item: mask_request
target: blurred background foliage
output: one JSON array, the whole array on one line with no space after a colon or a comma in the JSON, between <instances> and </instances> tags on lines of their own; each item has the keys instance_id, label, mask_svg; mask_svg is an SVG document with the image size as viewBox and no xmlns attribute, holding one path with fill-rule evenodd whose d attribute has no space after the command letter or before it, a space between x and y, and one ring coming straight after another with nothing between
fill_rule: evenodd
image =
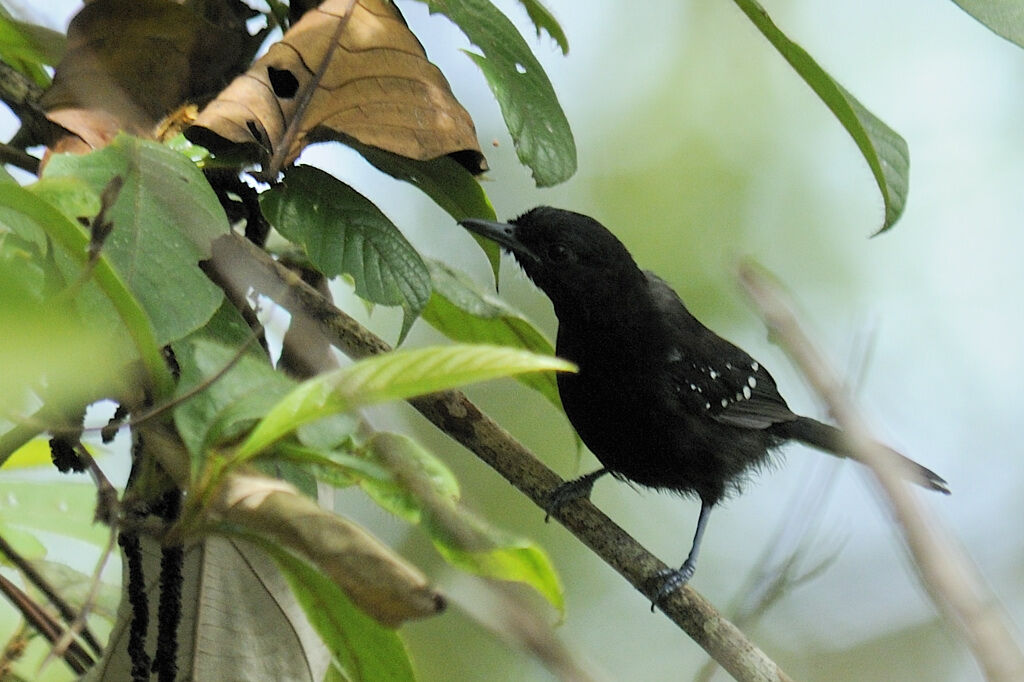
<instances>
[{"instance_id":1,"label":"blurred background foliage","mask_svg":"<svg viewBox=\"0 0 1024 682\"><path fill-rule=\"evenodd\" d=\"M701 319L768 365L793 408L814 415L818 406L739 293L734 277L737 258L752 257L770 269L795 297L806 323L839 367L847 369L880 437L945 476L955 494L924 501L954 530L1018 625L1024 615L1024 541L1019 411L1024 399L1024 317L1021 313L1024 194L1024 51L998 37L947 1L820 3L774 0L765 5L778 25L910 144L911 181L907 212L890 232L869 240L882 223L883 207L869 170L847 133L732 3L666 0L638 3L550 0L572 48L566 58L547 35L535 40L522 8L511 0L495 2L518 24L550 76L576 135L580 171L566 184L538 191L516 157L496 104L471 62L451 47L468 45L456 28L415 2L397 4L472 116L491 168L484 185L502 219L543 202L588 213L614 229L642 264L667 278ZM743 603L766 546L782 525L813 514L815 532L802 548L806 568L830 560L822 575L787 592L747 633L796 679L977 679L977 669L923 594L867 479L857 468L791 446L781 467L765 473L715 515L693 586L722 608ZM538 540L550 551L567 587L567 616L558 633L598 680L692 679L706 655L578 542L481 463L406 409L387 408L369 413L376 427L415 427L418 438L456 470L468 504L505 527ZM333 171L377 203L426 257L445 257L488 284L489 266L467 234L418 191L371 170L356 153L333 143L308 149L302 160ZM551 677L537 662L491 636L455 608L441 617L407 625L403 631L423 680L542 680ZM542 398L512 381L470 389L468 394L566 478L596 465L589 453L579 463L570 427ZM697 504L605 481L593 493L599 507L671 565L684 558ZM354 492L342 492L335 505L428 571L458 606L487 611L472 580L448 570L426 540ZM555 321L546 299L506 262L499 291L554 337ZM398 338L401 310L366 307L339 284L338 303L388 339ZM27 7L42 22L62 31L74 6ZM421 321L405 342L413 347L441 339ZM831 486L821 506L807 508L808 490Z\"/></svg>"}]
</instances>

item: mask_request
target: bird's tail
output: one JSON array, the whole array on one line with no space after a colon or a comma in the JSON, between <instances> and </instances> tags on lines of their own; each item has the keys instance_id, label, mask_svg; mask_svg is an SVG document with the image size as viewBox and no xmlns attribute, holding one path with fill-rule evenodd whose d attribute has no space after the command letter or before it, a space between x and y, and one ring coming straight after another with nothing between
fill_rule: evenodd
<instances>
[{"instance_id":1,"label":"bird's tail","mask_svg":"<svg viewBox=\"0 0 1024 682\"><path fill-rule=\"evenodd\" d=\"M784 437L794 439L821 450L840 457L852 457L844 435L840 429L806 417L800 417L794 421L777 424L774 430ZM883 445L883 447L902 463L901 471L907 479L923 487L947 494L951 492L946 481L929 469Z\"/></svg>"}]
</instances>

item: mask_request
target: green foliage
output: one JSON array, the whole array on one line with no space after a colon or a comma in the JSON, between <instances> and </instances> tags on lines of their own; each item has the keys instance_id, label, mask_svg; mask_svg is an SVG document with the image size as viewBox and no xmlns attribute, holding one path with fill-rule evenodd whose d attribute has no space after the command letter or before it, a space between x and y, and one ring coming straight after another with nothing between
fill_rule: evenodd
<instances>
[{"instance_id":1,"label":"green foliage","mask_svg":"<svg viewBox=\"0 0 1024 682\"><path fill-rule=\"evenodd\" d=\"M55 66L62 56L65 48L65 39L63 35L45 27L26 23L12 18L5 8L0 5L0 59L17 69L33 80L36 85L43 87L49 84L50 78L43 66Z\"/></svg>"},{"instance_id":2,"label":"green foliage","mask_svg":"<svg viewBox=\"0 0 1024 682\"><path fill-rule=\"evenodd\" d=\"M400 514L412 521L422 523L437 550L448 563L464 571L496 579L521 582L533 588L560 611L564 611L564 596L560 582L548 555L536 543L501 532L458 506L458 490L454 478L443 464L409 438L396 434L381 433L375 436L367 445L368 455L393 473L399 489L404 492Z\"/></svg>"},{"instance_id":3,"label":"green foliage","mask_svg":"<svg viewBox=\"0 0 1024 682\"><path fill-rule=\"evenodd\" d=\"M568 40L562 28L548 9L538 0L520 0L525 8L529 17L534 24L539 38L543 29L557 42L564 56L569 52Z\"/></svg>"},{"instance_id":4,"label":"green foliage","mask_svg":"<svg viewBox=\"0 0 1024 682\"><path fill-rule=\"evenodd\" d=\"M413 668L398 633L376 621L310 550L290 544L270 531L298 531L302 525L245 526L245 515L224 523L215 504L230 479L246 475L272 486L291 480L279 510L314 509L326 529L351 523L314 505L315 481L360 490L377 505L421 530L448 564L468 573L527 584L560 611L565 608L562 587L548 556L539 545L496 528L464 507L458 481L445 461L403 434L373 433L357 413L360 408L500 377L514 377L560 408L554 372L574 370L527 319L444 262L426 261L374 202L332 175L307 165L286 169L282 181L266 188L238 221L265 219L325 277L350 276L358 296L371 303L403 308L400 344L419 316L456 343L448 346L389 352L299 381L274 366L259 329L204 273L199 264L211 256L211 242L231 230L222 205L246 203L216 183L226 167L233 180L239 171L228 154L214 158L179 135L163 145L122 134L102 150L81 156L53 155L40 181L20 188L8 173L0 174L0 364L3 368L0 423L20 426L27 405L41 404L61 415L78 414L95 399L128 396L156 410L145 417L169 428L190 460L185 519L174 531L190 537L212 532L245 536L273 558L334 661L328 680L413 680ZM515 26L487 0L424 0L432 14L442 14L456 24L480 52L468 52L496 97L520 159L541 188L563 182L577 170L574 137L548 77ZM908 193L908 146L781 31L755 0L734 0L746 16L817 94L851 135L871 169L885 202L884 232L900 218ZM87 511L93 507L93 487L6 483L0 505L0 532L25 555L39 561L46 553L40 532L101 545L109 531L92 523L88 511L68 516L59 505ZM479 181L451 156L418 161L350 141L377 170L416 187L455 219L497 217ZM42 86L64 50L64 37L0 13L0 58ZM1008 0L958 0L958 4L1001 36L1024 46L1024 15ZM568 38L540 0L520 0L539 37L545 31L567 55ZM486 239L480 242L497 277L500 249ZM99 213L113 230L101 241L91 232ZM81 591L82 575L67 573L61 585ZM118 193L101 198L115 177L123 182ZM288 12L285 4L272 3L278 21ZM177 367L173 374L163 351L169 348Z\"/></svg>"},{"instance_id":5,"label":"green foliage","mask_svg":"<svg viewBox=\"0 0 1024 682\"><path fill-rule=\"evenodd\" d=\"M0 285L5 289L0 314L18 333L9 334L7 352L18 353L18 338L24 333L24 350L32 359L7 356L12 372L5 378L11 382L3 394L17 401L23 399L26 388L44 375L67 397L49 396L58 404L69 402L83 408L87 403L114 393L123 368L117 354L127 351L128 337L146 366L152 384L161 396L170 392L170 377L160 353L149 317L104 256L87 265L88 238L83 227L72 222L42 198L16 185L0 184L0 252L6 264ZM49 345L53 362L41 364L38 360ZM79 325L79 315L97 317L87 325ZM93 281L85 282L79 278L90 268ZM20 381L12 368L29 374ZM48 336L44 331L53 327L59 330Z\"/></svg>"},{"instance_id":6,"label":"green foliage","mask_svg":"<svg viewBox=\"0 0 1024 682\"><path fill-rule=\"evenodd\" d=\"M440 391L464 384L527 372L547 370L572 371L571 363L552 357L538 355L520 350L491 346L454 345L405 351L395 351L363 360L344 368L319 375L302 383L271 408L235 452L235 459L244 461L258 454L301 425L337 413L351 411L368 405Z\"/></svg>"},{"instance_id":7,"label":"green foliage","mask_svg":"<svg viewBox=\"0 0 1024 682\"><path fill-rule=\"evenodd\" d=\"M554 347L526 318L503 302L484 294L464 275L437 261L429 261L434 293L423 313L423 319L455 342L482 343L521 348L542 354L554 355ZM561 409L554 372L520 374L517 379L540 393L554 405Z\"/></svg>"},{"instance_id":8,"label":"green foliage","mask_svg":"<svg viewBox=\"0 0 1024 682\"><path fill-rule=\"evenodd\" d=\"M333 665L341 669L328 674L328 679L337 679L355 682L371 682L379 680L392 680L396 682L415 679L410 659L403 643L395 631L381 625L355 607L339 587L303 560L274 544L267 542L259 544L276 562L310 621L328 647L333 658Z\"/></svg>"},{"instance_id":9,"label":"green foliage","mask_svg":"<svg viewBox=\"0 0 1024 682\"><path fill-rule=\"evenodd\" d=\"M224 295L198 268L198 261L208 257L211 240L228 231L227 221L219 202L201 172L183 156L161 145L120 134L107 148L84 156L56 155L46 167L45 178L73 177L84 181L99 195L114 176L121 176L124 184L107 217L116 227L103 245L103 253L147 312L153 325L156 343L163 345L181 338L204 325L219 307Z\"/></svg>"},{"instance_id":10,"label":"green foliage","mask_svg":"<svg viewBox=\"0 0 1024 682\"><path fill-rule=\"evenodd\" d=\"M513 24L487 0L426 0L430 12L443 14L453 21L484 54L466 52L482 71L498 102L521 162L531 168L537 187L546 187L568 180L576 171L576 149L571 130L548 77Z\"/></svg>"},{"instance_id":11,"label":"green foliage","mask_svg":"<svg viewBox=\"0 0 1024 682\"><path fill-rule=\"evenodd\" d=\"M251 336L229 344L224 332L212 326L175 345L175 356L181 369L177 395L181 400L174 412L175 424L182 439L197 464L211 448L236 438L245 432L294 386L294 382L271 367L265 354L261 353L258 345L250 344ZM225 307L215 318L222 330L237 313L234 309ZM218 376L228 366L227 372Z\"/></svg>"},{"instance_id":12,"label":"green foliage","mask_svg":"<svg viewBox=\"0 0 1024 682\"><path fill-rule=\"evenodd\" d=\"M1024 6L1017 0L953 0L958 6L994 32L1019 46L1024 47Z\"/></svg>"},{"instance_id":13,"label":"green foliage","mask_svg":"<svg viewBox=\"0 0 1024 682\"><path fill-rule=\"evenodd\" d=\"M490 201L479 182L460 164L446 155L429 161L421 161L404 157L371 147L353 142L349 144L356 149L375 167L388 175L416 186L458 221L466 218L497 219ZM474 236L490 261L496 280L498 275L500 251L495 242Z\"/></svg>"},{"instance_id":14,"label":"green foliage","mask_svg":"<svg viewBox=\"0 0 1024 682\"><path fill-rule=\"evenodd\" d=\"M286 171L284 182L261 195L261 205L268 219L283 236L302 246L317 270L331 277L345 273L353 278L357 295L373 303L401 306L405 314L399 341L403 339L430 296L430 277L422 259L397 228L374 204L350 187L315 167L299 166Z\"/></svg>"},{"instance_id":15,"label":"green foliage","mask_svg":"<svg viewBox=\"0 0 1024 682\"><path fill-rule=\"evenodd\" d=\"M772 21L763 7L754 0L735 0L737 5L830 109L854 140L871 169L882 195L885 205L885 218L879 233L893 226L903 212L909 187L909 151L903 138L870 112L842 86L828 75L804 49L789 39Z\"/></svg>"}]
</instances>

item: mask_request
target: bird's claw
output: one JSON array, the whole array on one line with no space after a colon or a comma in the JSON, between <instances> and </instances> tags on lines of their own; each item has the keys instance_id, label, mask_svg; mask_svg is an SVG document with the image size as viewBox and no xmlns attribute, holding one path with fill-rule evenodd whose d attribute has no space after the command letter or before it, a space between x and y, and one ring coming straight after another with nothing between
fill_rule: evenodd
<instances>
[{"instance_id":1,"label":"bird's claw","mask_svg":"<svg viewBox=\"0 0 1024 682\"><path fill-rule=\"evenodd\" d=\"M659 571L651 576L650 581L661 583L654 595L651 604L651 613L671 594L689 582L695 572L696 564L687 561L678 569L667 568Z\"/></svg>"},{"instance_id":2,"label":"bird's claw","mask_svg":"<svg viewBox=\"0 0 1024 682\"><path fill-rule=\"evenodd\" d=\"M544 504L545 516L545 522L549 521L551 515L556 514L562 506L577 499L588 498L593 487L594 479L589 475L560 484L547 497Z\"/></svg>"}]
</instances>

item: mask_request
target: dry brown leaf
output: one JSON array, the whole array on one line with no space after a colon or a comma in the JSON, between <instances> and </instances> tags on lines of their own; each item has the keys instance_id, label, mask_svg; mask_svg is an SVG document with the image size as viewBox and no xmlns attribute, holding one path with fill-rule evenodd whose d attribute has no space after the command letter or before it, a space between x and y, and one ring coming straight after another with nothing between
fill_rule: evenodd
<instances>
[{"instance_id":1,"label":"dry brown leaf","mask_svg":"<svg viewBox=\"0 0 1024 682\"><path fill-rule=\"evenodd\" d=\"M319 140L343 140L347 137L408 158L424 161L451 153L473 173L486 169L470 116L457 101L441 71L427 60L424 50L395 7L385 0L328 0L306 14L243 75L235 79L200 115L195 125L185 134L189 139L216 152L233 144L251 146L265 167L273 157L275 170L295 160L306 145Z\"/></svg>"},{"instance_id":2,"label":"dry brown leaf","mask_svg":"<svg viewBox=\"0 0 1024 682\"><path fill-rule=\"evenodd\" d=\"M166 0L97 0L86 5L70 22L66 54L55 71L53 83L40 102L51 120L79 136L91 148L103 146L120 130L149 138L159 120L185 102L217 91L224 81L239 70L239 61L248 62L253 40L243 30L229 28L230 22L215 24L194 9ZM221 16L231 11L226 5L232 0L209 0L203 11L212 16Z\"/></svg>"},{"instance_id":3,"label":"dry brown leaf","mask_svg":"<svg viewBox=\"0 0 1024 682\"><path fill-rule=\"evenodd\" d=\"M341 587L358 607L384 625L395 627L407 620L436 614L444 608L444 598L430 586L422 573L358 526L322 508L288 483L257 475L232 474L224 483L210 510L215 516L244 527L296 551L309 560Z\"/></svg>"}]
</instances>

